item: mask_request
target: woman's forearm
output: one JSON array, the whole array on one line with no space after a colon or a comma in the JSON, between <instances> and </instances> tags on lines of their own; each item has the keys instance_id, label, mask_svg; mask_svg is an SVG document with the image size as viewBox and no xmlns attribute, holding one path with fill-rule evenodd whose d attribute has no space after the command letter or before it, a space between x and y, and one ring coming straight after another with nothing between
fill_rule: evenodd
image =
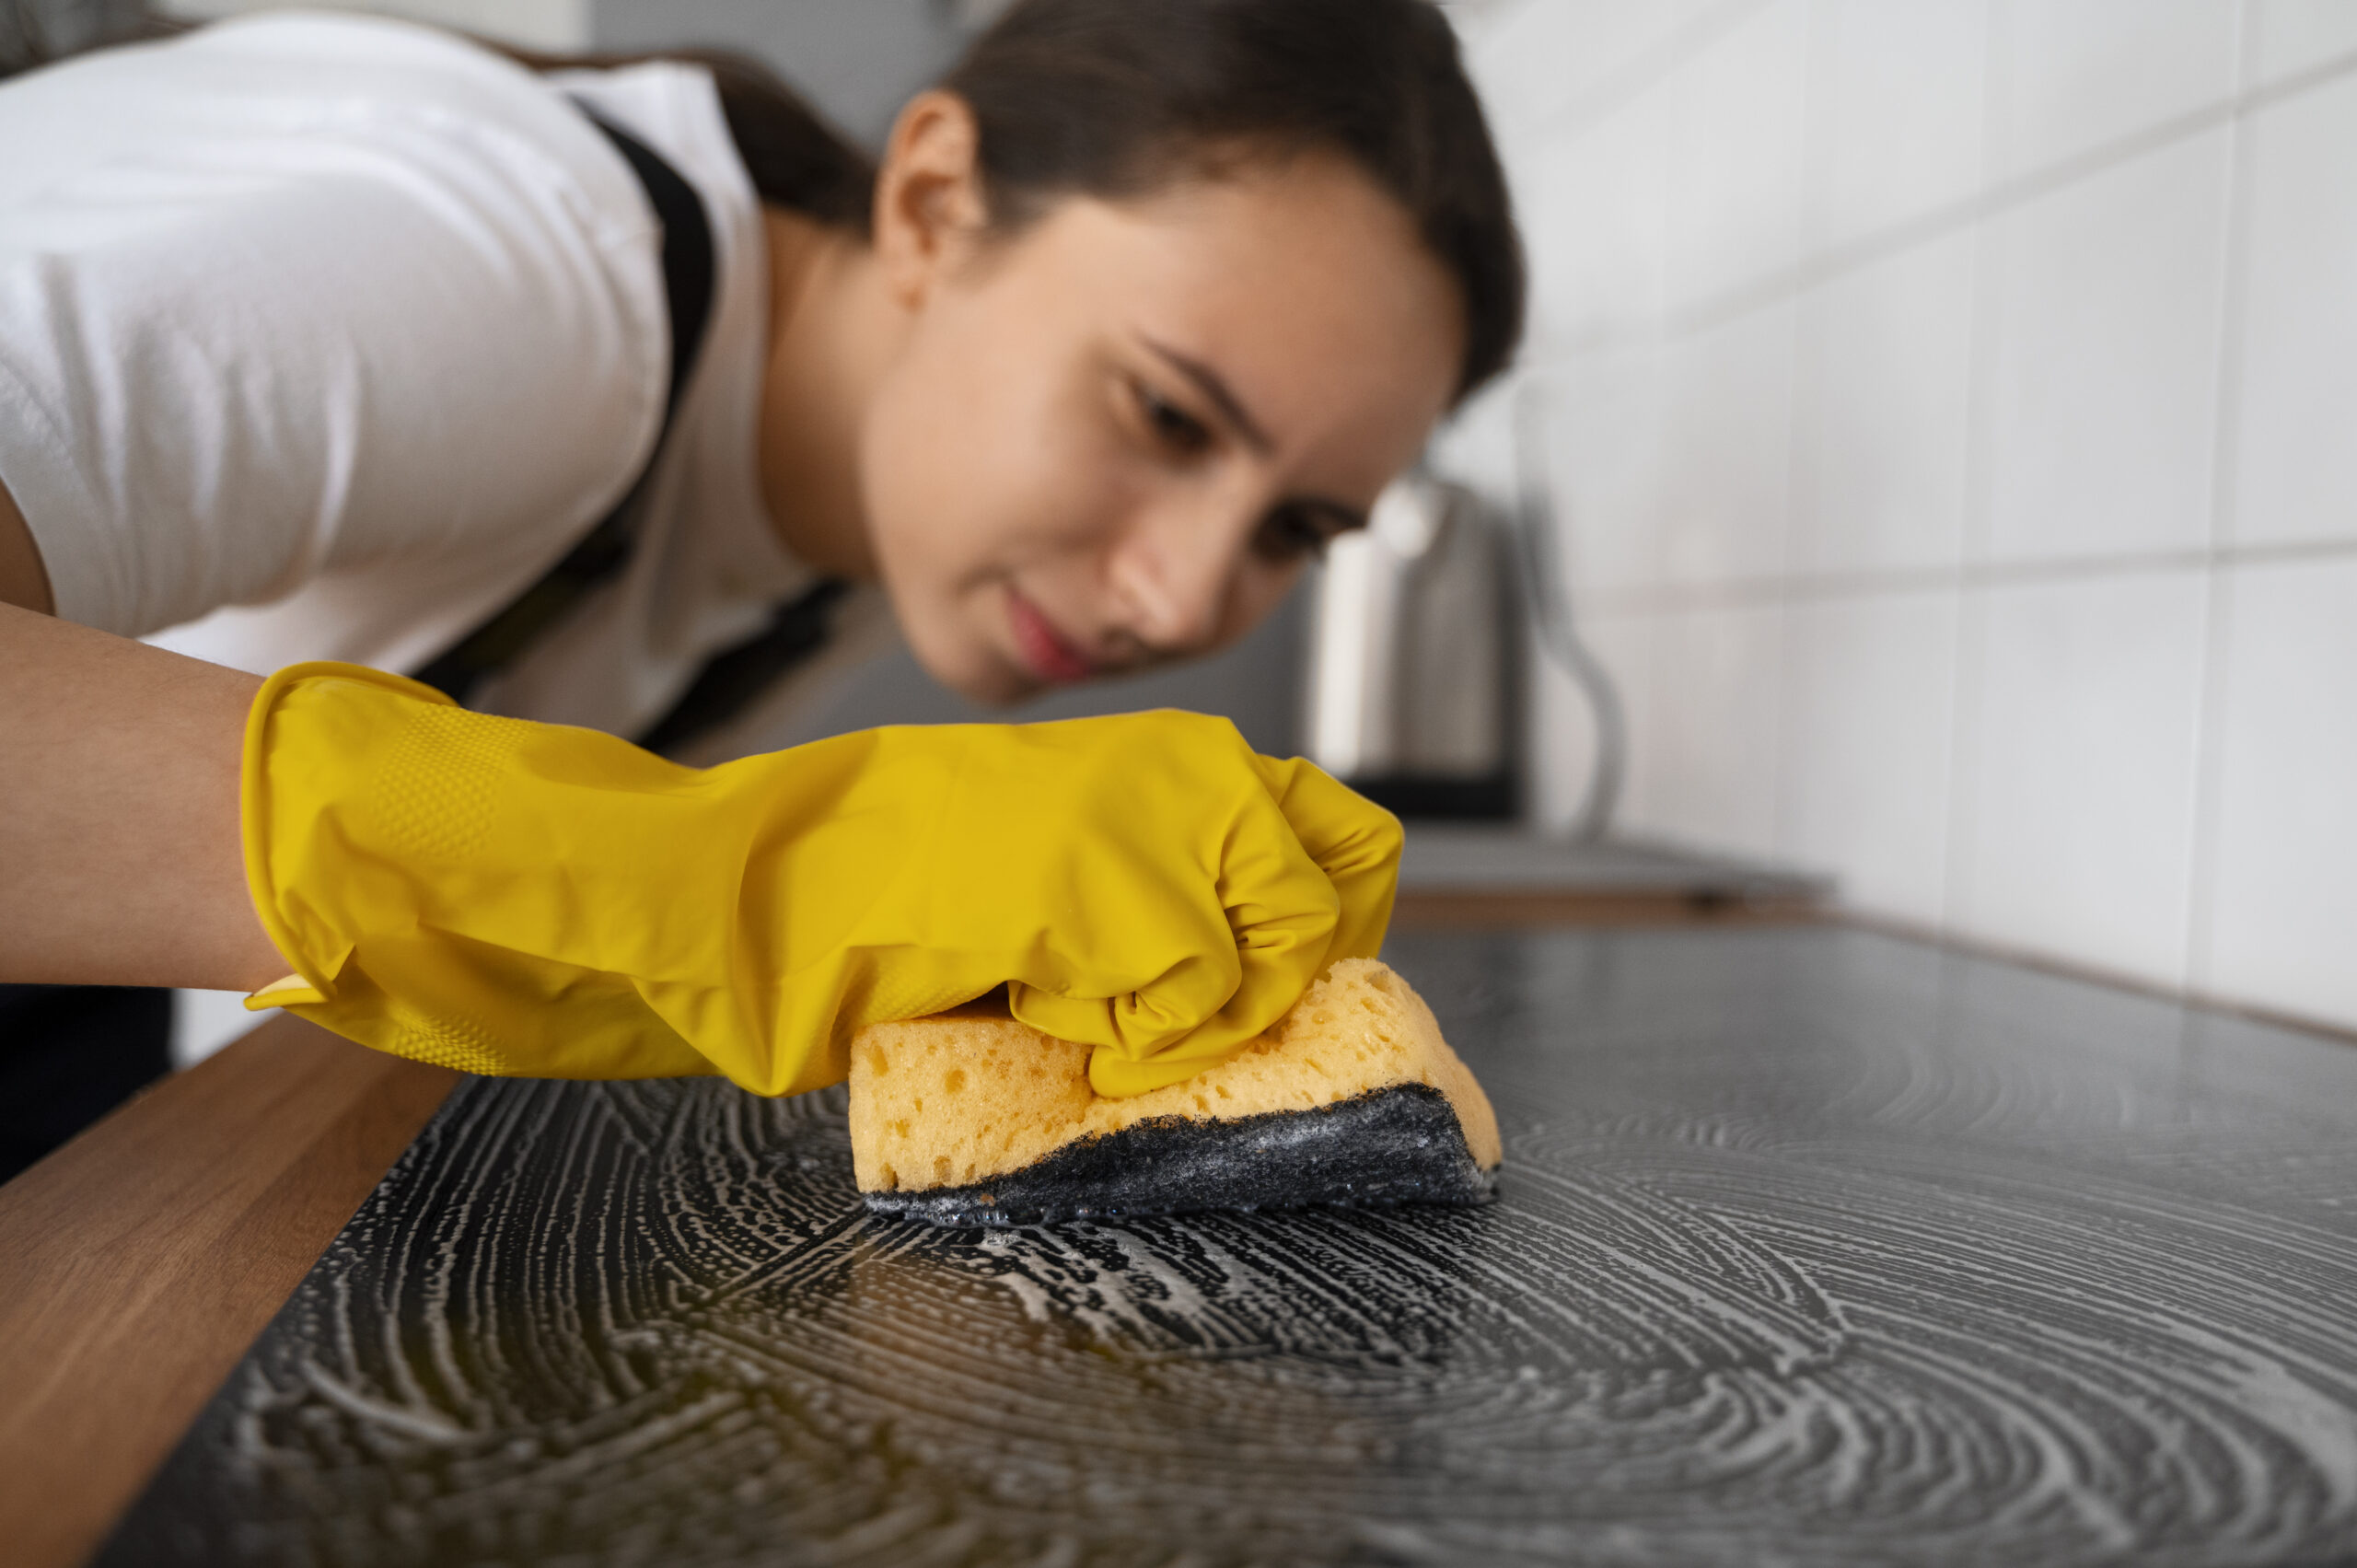
<instances>
[{"instance_id":1,"label":"woman's forearm","mask_svg":"<svg viewBox=\"0 0 2357 1568\"><path fill-rule=\"evenodd\" d=\"M53 609L51 585L29 528L6 485L0 483L0 605L14 605L45 612Z\"/></svg>"},{"instance_id":2,"label":"woman's forearm","mask_svg":"<svg viewBox=\"0 0 2357 1568\"><path fill-rule=\"evenodd\" d=\"M287 971L253 912L242 868L238 804L241 734L256 678L0 603L0 981L257 989Z\"/></svg>"}]
</instances>

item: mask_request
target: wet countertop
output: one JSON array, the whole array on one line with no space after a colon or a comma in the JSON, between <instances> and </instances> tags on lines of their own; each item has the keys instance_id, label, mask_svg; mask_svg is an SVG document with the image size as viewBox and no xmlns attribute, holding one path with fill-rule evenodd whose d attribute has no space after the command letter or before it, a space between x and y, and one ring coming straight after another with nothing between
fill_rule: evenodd
<instances>
[{"instance_id":1,"label":"wet countertop","mask_svg":"<svg viewBox=\"0 0 2357 1568\"><path fill-rule=\"evenodd\" d=\"M1852 929L1805 927L1399 934L1386 956L1421 989L1495 1100L1507 1142L1502 1201L1483 1210L1199 1216L982 1234L869 1219L855 1200L839 1100L759 1101L717 1084L468 1083L451 1098L257 1342L100 1553L102 1562L911 1564L2269 1562L2357 1554L2357 1051L2345 1044Z\"/></svg>"}]
</instances>

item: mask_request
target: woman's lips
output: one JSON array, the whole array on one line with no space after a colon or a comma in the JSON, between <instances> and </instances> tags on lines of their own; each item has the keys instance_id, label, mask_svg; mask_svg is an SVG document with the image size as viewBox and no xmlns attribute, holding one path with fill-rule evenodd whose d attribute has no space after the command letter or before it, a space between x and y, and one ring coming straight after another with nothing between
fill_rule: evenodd
<instances>
[{"instance_id":1,"label":"woman's lips","mask_svg":"<svg viewBox=\"0 0 2357 1568\"><path fill-rule=\"evenodd\" d=\"M1006 590L1010 623L1021 656L1039 679L1053 684L1069 684L1086 679L1095 672L1095 666L1086 654L1063 636L1037 607L1010 585Z\"/></svg>"}]
</instances>

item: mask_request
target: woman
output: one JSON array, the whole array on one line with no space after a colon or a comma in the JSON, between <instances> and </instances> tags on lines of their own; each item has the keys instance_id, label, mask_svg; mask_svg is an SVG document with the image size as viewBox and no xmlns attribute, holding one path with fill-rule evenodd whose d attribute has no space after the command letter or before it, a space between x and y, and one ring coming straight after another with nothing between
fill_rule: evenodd
<instances>
[{"instance_id":1,"label":"woman","mask_svg":"<svg viewBox=\"0 0 2357 1568\"><path fill-rule=\"evenodd\" d=\"M1397 825L1304 765L1254 758L1227 726L1183 715L874 733L691 772L611 737L693 761L727 754L887 612L933 676L985 702L1219 649L1268 612L1326 538L1353 525L1444 412L1504 363L1520 326L1521 268L1501 175L1445 22L1422 0L1030 0L901 114L875 170L754 71L710 59L538 73L447 34L352 17L266 17L64 64L2 89L0 204L0 981L250 989L375 1046L480 1070L588 1076L719 1071L768 1094L831 1081L850 1029L1006 986L1018 1016L1096 1046L1098 1087L1130 1094L1195 1073L1280 1015L1330 958L1379 945L1390 898Z\"/></svg>"}]
</instances>

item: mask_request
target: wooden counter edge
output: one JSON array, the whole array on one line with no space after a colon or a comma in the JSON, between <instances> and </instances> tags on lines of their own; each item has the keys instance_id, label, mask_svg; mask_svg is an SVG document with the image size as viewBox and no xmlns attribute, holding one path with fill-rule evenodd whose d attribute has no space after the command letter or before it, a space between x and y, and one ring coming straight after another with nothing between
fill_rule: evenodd
<instances>
[{"instance_id":1,"label":"wooden counter edge","mask_svg":"<svg viewBox=\"0 0 2357 1568\"><path fill-rule=\"evenodd\" d=\"M21 1568L70 1568L87 1560L310 1267L459 1080L455 1073L373 1052L290 1016L279 1016L188 1072L163 1080L0 1190L0 1539Z\"/></svg>"}]
</instances>

